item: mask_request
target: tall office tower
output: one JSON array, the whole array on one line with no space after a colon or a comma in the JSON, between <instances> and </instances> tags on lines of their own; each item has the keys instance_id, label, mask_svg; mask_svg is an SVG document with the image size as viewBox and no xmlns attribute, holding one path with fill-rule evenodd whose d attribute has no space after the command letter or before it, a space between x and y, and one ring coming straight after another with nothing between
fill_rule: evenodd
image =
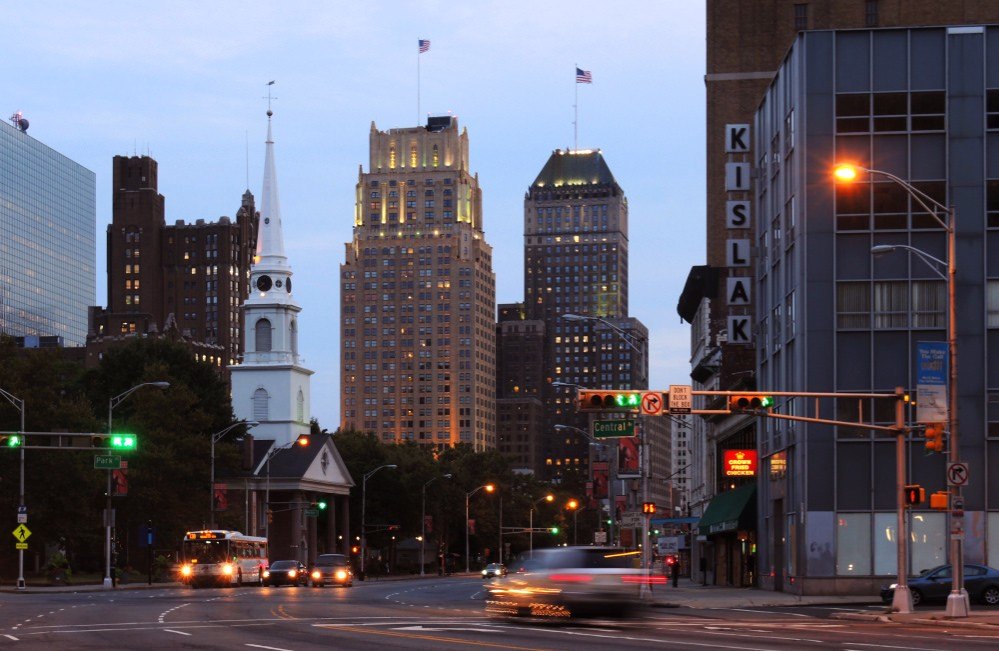
<instances>
[{"instance_id":1,"label":"tall office tower","mask_svg":"<svg viewBox=\"0 0 999 651\"><path fill-rule=\"evenodd\" d=\"M94 300L96 291L95 250L96 225L95 174L28 135L28 121L18 113L11 119L13 126L0 121L0 333L17 337L61 337L64 344L81 347L86 341L88 307Z\"/></svg>"},{"instance_id":2,"label":"tall office tower","mask_svg":"<svg viewBox=\"0 0 999 651\"><path fill-rule=\"evenodd\" d=\"M234 220L223 216L216 222L198 221L188 224L180 220L169 226L165 224L165 200L158 190L158 164L148 156L115 156L113 166L113 219L107 230L108 306L104 309L93 309L89 346L99 349L119 338L137 334L161 333L174 329L187 341L194 343L198 356L223 371L229 365L237 362L242 352L242 323L239 308L248 291L248 272L254 250L257 218L253 196L247 189Z\"/></svg>"},{"instance_id":3,"label":"tall office tower","mask_svg":"<svg viewBox=\"0 0 999 651\"><path fill-rule=\"evenodd\" d=\"M345 261L341 266L341 427L374 433L382 442L412 442L439 447L465 443L479 450L496 447L495 280L491 262L493 252L484 239L478 178L469 171L468 131L459 131L456 117L430 117L426 126L379 131L371 124L369 172L359 171L352 242L347 243Z\"/></svg>"},{"instance_id":4,"label":"tall office tower","mask_svg":"<svg viewBox=\"0 0 999 651\"><path fill-rule=\"evenodd\" d=\"M737 390L755 388L757 381L756 348L764 343L751 327L763 296L743 292L755 273L756 260L745 252L759 216L745 210L751 196L747 178L738 177L736 164L757 164L765 158L782 156L769 142L765 151L752 147L754 113L799 31L812 30L987 23L999 21L999 6L995 3L882 0L781 0L766 3L731 0L707 1L706 122L706 264L692 268L678 306L680 316L692 324L691 373L695 389ZM726 500L742 501L748 506L741 521L702 522L703 542L694 545L694 567L699 566L698 554L704 553L709 583L772 586L768 573L751 554L756 539L755 516L749 509L755 500L721 497L734 485L750 492L757 479L725 476L721 469L724 452L757 448L757 419L741 415L708 419L692 418L691 449L705 452L693 459L687 478L690 489L687 499L695 516L704 514L716 494L719 500L715 513L722 517ZM794 201L781 211L786 214L798 210ZM792 120L792 115L774 116L774 120ZM696 408L710 405L707 401L695 401Z\"/></svg>"},{"instance_id":5,"label":"tall office tower","mask_svg":"<svg viewBox=\"0 0 999 651\"><path fill-rule=\"evenodd\" d=\"M512 466L519 471L527 471L542 477L545 473L543 440L539 434L543 431L545 410L542 400L545 387L545 324L543 320L527 320L524 303L500 305L498 310L499 320L497 327L497 450L511 460Z\"/></svg>"},{"instance_id":6,"label":"tall office tower","mask_svg":"<svg viewBox=\"0 0 999 651\"><path fill-rule=\"evenodd\" d=\"M501 315L500 330L509 331L530 325L534 335L543 338L543 365L538 393L545 410L540 429L532 433L544 450L544 475L552 478L575 472L589 477L590 441L576 430L554 427L561 424L586 431L590 428L586 414L577 413L576 388L648 388L648 331L640 321L628 316L628 201L599 150L554 151L530 187L525 198L525 301L521 326L514 315ZM669 467L669 442L656 422L644 424L658 474ZM536 383L531 360L526 358L521 369L511 367L518 359L504 337L501 353L506 378L521 374L529 386ZM628 488L619 486L617 496L627 496Z\"/></svg>"}]
</instances>

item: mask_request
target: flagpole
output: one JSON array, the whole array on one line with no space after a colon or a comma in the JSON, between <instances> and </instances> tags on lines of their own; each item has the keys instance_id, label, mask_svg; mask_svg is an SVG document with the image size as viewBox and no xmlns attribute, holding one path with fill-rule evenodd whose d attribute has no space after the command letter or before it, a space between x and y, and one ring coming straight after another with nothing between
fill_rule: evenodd
<instances>
[{"instance_id":1,"label":"flagpole","mask_svg":"<svg viewBox=\"0 0 999 651\"><path fill-rule=\"evenodd\" d=\"M576 70L578 70L578 64L574 64L574 73L573 77L574 81L574 119L573 123L574 129L574 150L578 150L578 89L579 83L577 78L576 80Z\"/></svg>"},{"instance_id":2,"label":"flagpole","mask_svg":"<svg viewBox=\"0 0 999 651\"><path fill-rule=\"evenodd\" d=\"M418 53L417 57L418 63L418 72L417 79L418 83L417 102L417 118L416 125L419 126L420 124L421 106L420 108L421 92L420 86L421 82L421 78L420 63L421 54L418 46Z\"/></svg>"}]
</instances>

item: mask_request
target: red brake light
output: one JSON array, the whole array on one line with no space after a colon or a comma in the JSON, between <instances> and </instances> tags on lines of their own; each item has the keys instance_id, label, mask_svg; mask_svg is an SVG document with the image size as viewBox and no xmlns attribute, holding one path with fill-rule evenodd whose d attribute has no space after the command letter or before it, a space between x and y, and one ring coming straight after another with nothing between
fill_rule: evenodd
<instances>
[{"instance_id":1,"label":"red brake light","mask_svg":"<svg viewBox=\"0 0 999 651\"><path fill-rule=\"evenodd\" d=\"M657 575L626 575L622 577L622 582L630 584L666 584L667 580L665 576Z\"/></svg>"},{"instance_id":2,"label":"red brake light","mask_svg":"<svg viewBox=\"0 0 999 651\"><path fill-rule=\"evenodd\" d=\"M577 583L585 583L593 580L593 576L586 574L554 574L550 576L550 580L554 582Z\"/></svg>"}]
</instances>

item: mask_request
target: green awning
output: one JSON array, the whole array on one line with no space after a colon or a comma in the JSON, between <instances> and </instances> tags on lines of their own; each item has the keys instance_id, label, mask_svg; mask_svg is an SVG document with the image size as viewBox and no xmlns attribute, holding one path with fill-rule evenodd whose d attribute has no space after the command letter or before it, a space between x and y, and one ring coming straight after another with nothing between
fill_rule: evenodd
<instances>
[{"instance_id":1,"label":"green awning","mask_svg":"<svg viewBox=\"0 0 999 651\"><path fill-rule=\"evenodd\" d=\"M712 535L734 530L755 528L756 510L756 483L744 485L736 489L718 494L712 499L705 512L698 522L700 535Z\"/></svg>"}]
</instances>

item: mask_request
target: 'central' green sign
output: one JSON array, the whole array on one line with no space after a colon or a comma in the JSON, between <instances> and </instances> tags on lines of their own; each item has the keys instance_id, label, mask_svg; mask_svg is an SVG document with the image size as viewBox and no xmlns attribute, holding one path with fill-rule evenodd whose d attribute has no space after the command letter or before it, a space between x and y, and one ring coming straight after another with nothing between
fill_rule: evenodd
<instances>
[{"instance_id":1,"label":"'central' green sign","mask_svg":"<svg viewBox=\"0 0 999 651\"><path fill-rule=\"evenodd\" d=\"M595 439L622 437L633 437L635 434L635 420L618 420L596 420L593 424L593 435Z\"/></svg>"}]
</instances>

